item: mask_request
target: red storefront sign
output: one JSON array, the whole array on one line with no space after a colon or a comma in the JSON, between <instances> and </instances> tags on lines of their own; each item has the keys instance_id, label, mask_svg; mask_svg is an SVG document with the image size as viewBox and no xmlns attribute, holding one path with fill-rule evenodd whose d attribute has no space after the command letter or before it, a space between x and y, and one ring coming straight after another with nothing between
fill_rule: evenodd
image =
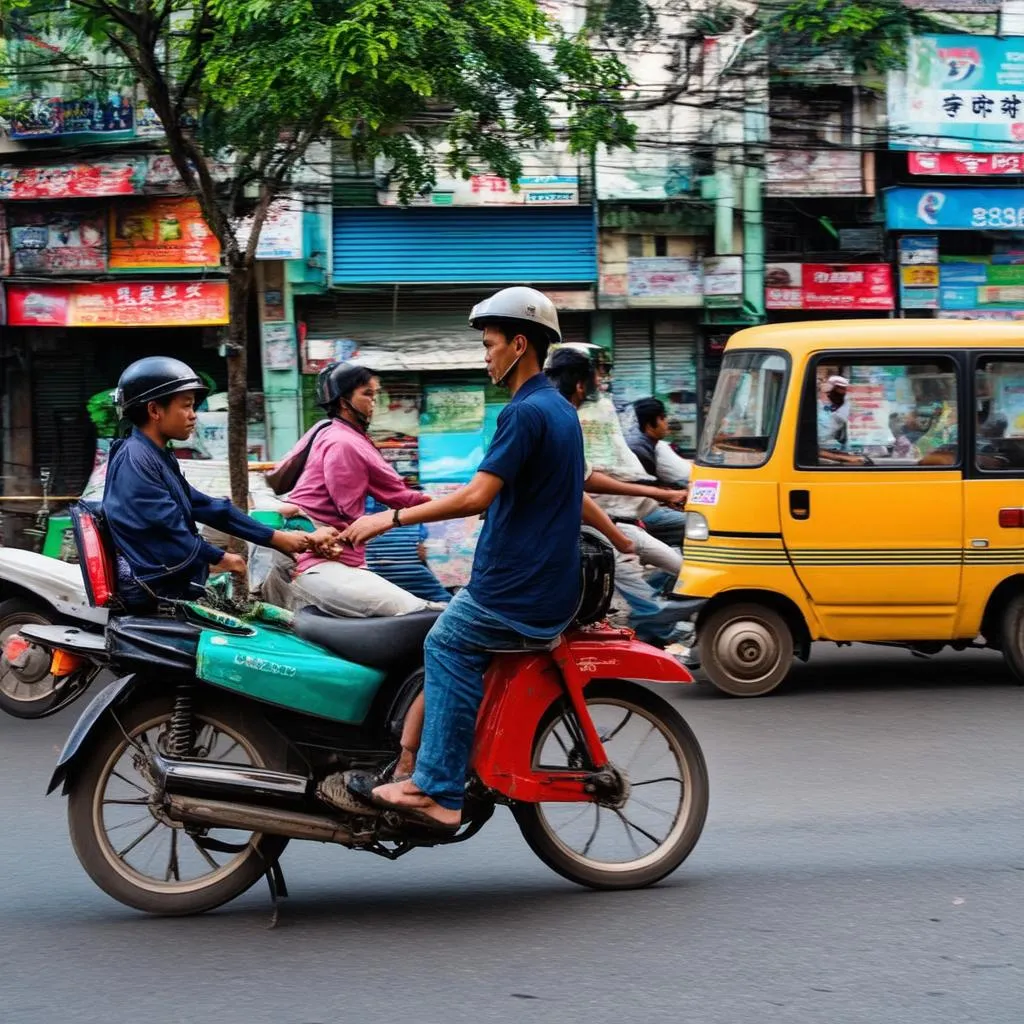
<instances>
[{"instance_id":1,"label":"red storefront sign","mask_svg":"<svg viewBox=\"0 0 1024 1024\"><path fill-rule=\"evenodd\" d=\"M831 265L787 263L767 265L765 276L766 309L850 312L894 309L895 303L891 268L889 264L849 264Z\"/></svg>"},{"instance_id":2,"label":"red storefront sign","mask_svg":"<svg viewBox=\"0 0 1024 1024\"><path fill-rule=\"evenodd\" d=\"M63 327L210 326L227 324L229 320L228 285L225 281L177 281L173 282L80 283L35 285L9 282L6 287L7 323L11 326L46 326Z\"/></svg>"},{"instance_id":3,"label":"red storefront sign","mask_svg":"<svg viewBox=\"0 0 1024 1024\"><path fill-rule=\"evenodd\" d=\"M910 152L908 156L908 167L911 174L953 176L998 175L1004 174L1013 175L1024 174L1024 154L1010 153L1001 154L961 153L950 152L936 153L920 153Z\"/></svg>"}]
</instances>

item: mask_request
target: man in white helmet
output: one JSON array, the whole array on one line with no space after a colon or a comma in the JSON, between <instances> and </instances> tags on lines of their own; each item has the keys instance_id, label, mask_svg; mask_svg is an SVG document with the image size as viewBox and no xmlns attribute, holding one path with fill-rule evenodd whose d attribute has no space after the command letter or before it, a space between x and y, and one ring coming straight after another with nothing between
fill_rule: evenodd
<instances>
[{"instance_id":1,"label":"man in white helmet","mask_svg":"<svg viewBox=\"0 0 1024 1024\"><path fill-rule=\"evenodd\" d=\"M425 718L413 777L376 786L374 777L358 776L348 784L357 795L429 827L450 833L459 827L468 764L483 690L483 676L494 651L522 649L524 640L554 640L570 623L580 599L579 535L581 515L587 523L608 522L583 495L584 465L582 432L575 411L550 384L542 370L549 345L561 340L556 308L545 295L527 287L504 289L473 308L469 325L481 331L488 371L494 384L507 386L512 398L499 417L496 433L473 481L450 496L415 507L363 517L342 533L342 540L359 545L391 528L472 516L487 511L468 586L456 596L434 626L425 643ZM321 796L332 800L331 784L344 785L336 775L321 785Z\"/></svg>"}]
</instances>

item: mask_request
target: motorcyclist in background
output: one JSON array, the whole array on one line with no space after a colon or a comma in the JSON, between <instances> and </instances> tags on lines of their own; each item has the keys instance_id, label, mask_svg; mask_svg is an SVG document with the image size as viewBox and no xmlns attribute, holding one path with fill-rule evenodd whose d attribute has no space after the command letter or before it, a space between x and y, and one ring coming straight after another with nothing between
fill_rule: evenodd
<instances>
[{"instance_id":1,"label":"motorcyclist in background","mask_svg":"<svg viewBox=\"0 0 1024 1024\"><path fill-rule=\"evenodd\" d=\"M129 437L114 442L110 451L102 508L116 551L119 597L131 611L150 608L163 599L192 599L201 596L210 571L245 572L246 562L240 555L227 553L203 539L196 524L201 522L231 536L293 555L332 540L332 535L273 530L236 509L230 500L211 497L195 489L185 480L176 457L169 449L169 441L187 441L196 423L196 406L204 400L209 388L190 366L174 358L159 356L134 361L120 376L115 397L118 414L134 426Z\"/></svg>"}]
</instances>

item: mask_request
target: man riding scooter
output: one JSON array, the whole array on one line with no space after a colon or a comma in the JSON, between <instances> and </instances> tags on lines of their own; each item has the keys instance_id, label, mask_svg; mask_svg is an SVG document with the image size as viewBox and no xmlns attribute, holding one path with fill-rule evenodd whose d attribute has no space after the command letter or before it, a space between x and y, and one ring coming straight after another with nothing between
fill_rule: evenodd
<instances>
[{"instance_id":1,"label":"man riding scooter","mask_svg":"<svg viewBox=\"0 0 1024 1024\"><path fill-rule=\"evenodd\" d=\"M119 416L134 425L130 436L111 445L102 507L117 553L119 597L130 610L149 609L163 599L193 599L201 593L210 571L244 573L247 565L241 556L225 552L201 538L197 521L233 536L292 555L333 540L332 535L273 530L237 510L228 499L215 499L197 490L186 481L168 442L188 440L196 424L196 407L206 396L208 387L188 365L174 358L158 356L135 361L121 374L115 394Z\"/></svg>"}]
</instances>

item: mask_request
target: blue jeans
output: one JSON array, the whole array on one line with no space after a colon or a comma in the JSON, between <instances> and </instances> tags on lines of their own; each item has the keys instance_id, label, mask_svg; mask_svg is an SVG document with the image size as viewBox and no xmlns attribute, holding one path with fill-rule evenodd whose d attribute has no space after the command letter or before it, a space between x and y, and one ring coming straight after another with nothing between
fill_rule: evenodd
<instances>
[{"instance_id":1,"label":"blue jeans","mask_svg":"<svg viewBox=\"0 0 1024 1024\"><path fill-rule=\"evenodd\" d=\"M477 717L483 697L483 676L495 651L521 651L535 645L537 641L527 639L474 601L467 590L462 590L453 599L432 628L425 642L425 718L413 781L418 788L447 809L461 809L463 802L466 776L474 739ZM551 634L550 639L557 637L560 631Z\"/></svg>"},{"instance_id":2,"label":"blue jeans","mask_svg":"<svg viewBox=\"0 0 1024 1024\"><path fill-rule=\"evenodd\" d=\"M678 549L683 547L686 520L685 514L680 511L663 506L659 507L644 517L644 524L650 534L673 548Z\"/></svg>"}]
</instances>

